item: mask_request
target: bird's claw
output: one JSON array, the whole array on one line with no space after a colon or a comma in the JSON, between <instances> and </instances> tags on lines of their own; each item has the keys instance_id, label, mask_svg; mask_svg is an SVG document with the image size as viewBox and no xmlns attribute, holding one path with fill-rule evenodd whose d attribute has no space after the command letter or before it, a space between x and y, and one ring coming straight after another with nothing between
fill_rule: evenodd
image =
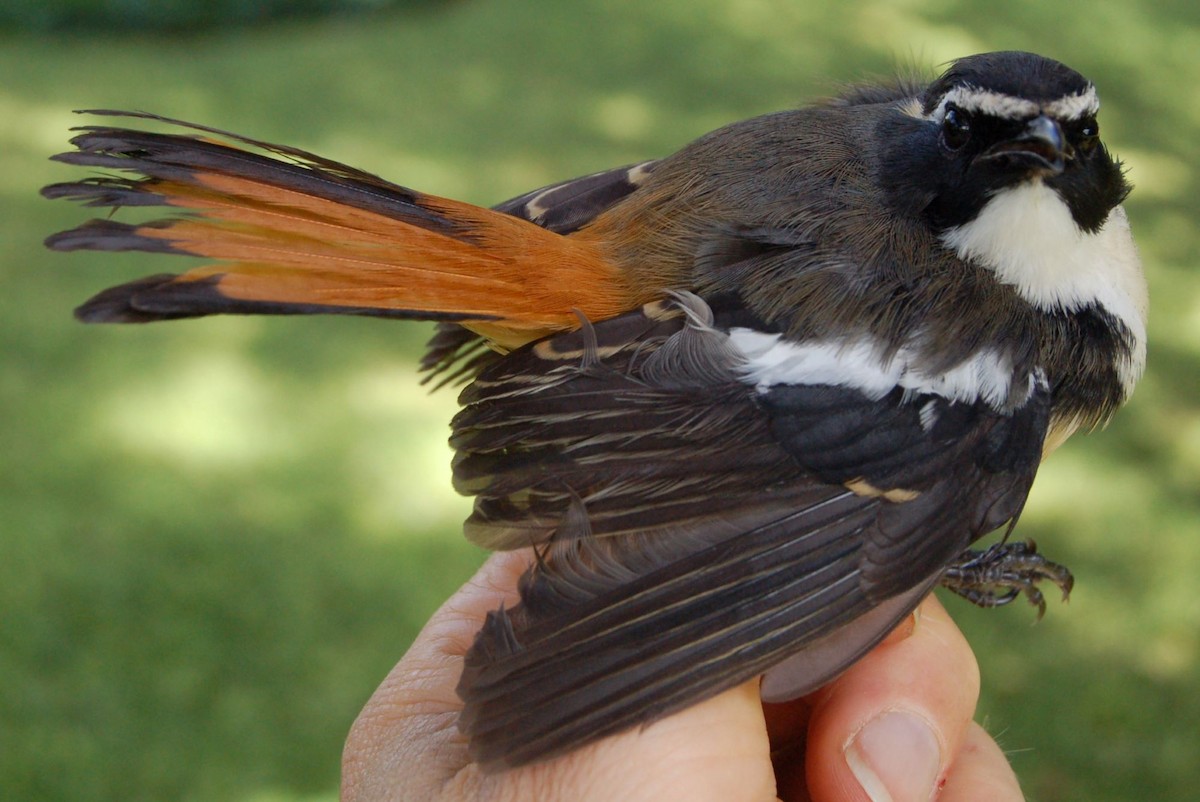
<instances>
[{"instance_id":1,"label":"bird's claw","mask_svg":"<svg viewBox=\"0 0 1200 802\"><path fill-rule=\"evenodd\" d=\"M1072 574L1066 567L1049 560L1037 552L1036 544L1032 540L1023 542L1001 542L982 550L965 550L946 571L941 581L942 586L981 607L987 608L1004 606L1023 594L1038 610L1038 620L1044 615L1046 608L1045 598L1038 586L1042 581L1049 581L1060 589L1064 602L1068 599L1074 582Z\"/></svg>"}]
</instances>

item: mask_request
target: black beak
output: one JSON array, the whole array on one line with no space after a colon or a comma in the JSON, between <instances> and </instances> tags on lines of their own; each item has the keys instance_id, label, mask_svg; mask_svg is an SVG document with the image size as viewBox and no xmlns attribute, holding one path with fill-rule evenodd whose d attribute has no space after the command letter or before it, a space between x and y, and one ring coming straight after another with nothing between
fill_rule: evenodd
<instances>
[{"instance_id":1,"label":"black beak","mask_svg":"<svg viewBox=\"0 0 1200 802\"><path fill-rule=\"evenodd\" d=\"M1074 157L1073 149L1066 140L1063 130L1057 121L1045 115L1041 115L1028 122L1025 128L1017 137L1000 143L987 150L982 157L986 159L1002 159L1031 167L1038 172L1061 173L1066 163Z\"/></svg>"}]
</instances>

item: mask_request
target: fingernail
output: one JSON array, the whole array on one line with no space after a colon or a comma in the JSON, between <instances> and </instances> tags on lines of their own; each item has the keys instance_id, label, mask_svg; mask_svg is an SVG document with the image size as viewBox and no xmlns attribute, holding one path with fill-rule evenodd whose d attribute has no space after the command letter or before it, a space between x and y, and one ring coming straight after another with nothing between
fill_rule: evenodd
<instances>
[{"instance_id":1,"label":"fingernail","mask_svg":"<svg viewBox=\"0 0 1200 802\"><path fill-rule=\"evenodd\" d=\"M939 742L930 726L923 718L905 711L888 711L871 720L857 733L844 750L845 757L852 772L872 802L927 802L932 798L941 763Z\"/></svg>"}]
</instances>

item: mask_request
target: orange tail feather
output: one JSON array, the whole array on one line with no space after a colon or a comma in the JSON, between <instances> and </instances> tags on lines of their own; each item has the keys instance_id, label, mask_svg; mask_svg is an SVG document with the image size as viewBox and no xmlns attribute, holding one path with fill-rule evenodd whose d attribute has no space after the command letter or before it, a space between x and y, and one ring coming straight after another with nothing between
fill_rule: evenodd
<instances>
[{"instance_id":1,"label":"orange tail feather","mask_svg":"<svg viewBox=\"0 0 1200 802\"><path fill-rule=\"evenodd\" d=\"M175 276L156 276L104 291L77 310L82 320L106 322L133 322L233 312L364 314L459 321L504 347L513 347L550 332L578 327L578 312L593 320L608 318L644 302L618 267L592 242L560 235L507 214L413 191L313 155L202 128L255 149L196 135L163 134L99 126L83 128L72 141L78 150L54 157L61 162L133 172L136 178L101 177L46 187L47 198L71 197L92 206L166 206L190 213L135 225L97 219L48 238L47 245L58 250L137 250L198 256L218 261Z\"/></svg>"}]
</instances>

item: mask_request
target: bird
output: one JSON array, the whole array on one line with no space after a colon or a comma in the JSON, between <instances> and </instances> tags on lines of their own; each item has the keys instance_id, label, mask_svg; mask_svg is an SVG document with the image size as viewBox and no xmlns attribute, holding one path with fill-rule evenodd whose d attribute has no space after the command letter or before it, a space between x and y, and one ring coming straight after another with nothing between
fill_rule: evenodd
<instances>
[{"instance_id":1,"label":"bird","mask_svg":"<svg viewBox=\"0 0 1200 802\"><path fill-rule=\"evenodd\" d=\"M44 188L42 194L108 210L106 216L48 237L53 251L141 251L205 259L183 273L155 275L103 290L75 310L84 322L139 323L223 314L347 314L437 322L423 365L428 380L462 387L450 434L455 489L475 498L465 537L493 551L533 547L517 604L490 612L463 662L460 722L473 758L490 771L548 760L612 734L639 727L760 675L764 701L792 700L829 682L876 644L940 584L985 607L1025 597L1044 611L1044 583L1069 593L1074 578L1031 543L1010 538L1042 461L1075 432L1103 426L1132 393L1146 362L1147 289L1123 204L1130 190L1123 167L1100 140L1096 86L1069 66L1035 53L1003 51L958 58L931 80L900 78L854 85L826 100L726 125L665 156L537 189L489 209L409 189L314 154L148 113L90 112L139 122L81 127L57 161L102 172ZM144 222L119 222L118 207L149 207L163 216Z\"/></svg>"}]
</instances>

